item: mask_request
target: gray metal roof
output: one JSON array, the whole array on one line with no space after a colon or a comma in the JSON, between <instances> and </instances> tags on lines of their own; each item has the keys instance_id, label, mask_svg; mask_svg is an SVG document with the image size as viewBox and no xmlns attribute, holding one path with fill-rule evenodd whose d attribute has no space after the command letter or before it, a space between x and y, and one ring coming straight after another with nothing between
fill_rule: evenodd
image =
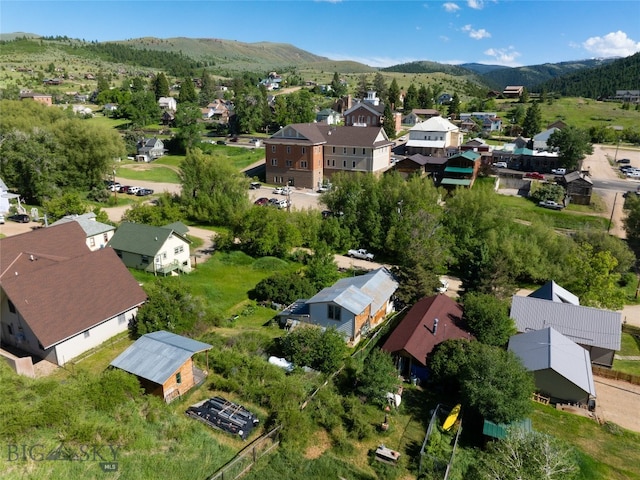
<instances>
[{"instance_id":1,"label":"gray metal roof","mask_svg":"<svg viewBox=\"0 0 640 480\"><path fill-rule=\"evenodd\" d=\"M575 305L580 305L579 298L575 295L557 284L553 281L550 281L545 284L535 291L528 295L530 297L562 303L569 303Z\"/></svg>"},{"instance_id":2,"label":"gray metal roof","mask_svg":"<svg viewBox=\"0 0 640 480\"><path fill-rule=\"evenodd\" d=\"M174 374L193 354L210 349L211 345L184 337L165 331L159 331L144 335L115 359L111 363L111 365L158 384L162 384Z\"/></svg>"},{"instance_id":3,"label":"gray metal roof","mask_svg":"<svg viewBox=\"0 0 640 480\"><path fill-rule=\"evenodd\" d=\"M579 345L560 333L551 326L543 329L515 335L510 338L508 349L518 356L527 370L536 371L550 369L556 372L589 394L595 396L595 389L589 352Z\"/></svg>"},{"instance_id":4,"label":"gray metal roof","mask_svg":"<svg viewBox=\"0 0 640 480\"><path fill-rule=\"evenodd\" d=\"M95 221L96 217L95 213L91 212L80 215L68 215L63 217L52 224L51 226L53 226L74 221L78 223L86 233L87 237L98 235L110 231L115 230L114 226Z\"/></svg>"},{"instance_id":5,"label":"gray metal roof","mask_svg":"<svg viewBox=\"0 0 640 480\"><path fill-rule=\"evenodd\" d=\"M309 303L319 303L334 302L351 312L357 314L361 313L367 305L371 304L371 312L377 312L394 293L398 287L398 283L394 280L389 271L384 268L380 268L366 274L358 276L345 278L339 280L333 285L324 289L306 302Z\"/></svg>"},{"instance_id":6,"label":"gray metal roof","mask_svg":"<svg viewBox=\"0 0 640 480\"><path fill-rule=\"evenodd\" d=\"M526 332L533 330L541 330L549 325L578 344L593 346L616 351L620 349L622 320L621 313L566 303L562 303L530 297L513 296L510 315L515 320L517 331Z\"/></svg>"},{"instance_id":7,"label":"gray metal roof","mask_svg":"<svg viewBox=\"0 0 640 480\"><path fill-rule=\"evenodd\" d=\"M372 304L373 299L357 288L350 285L337 288L335 283L333 286L324 289L307 301L307 304L320 303L335 303L350 312L356 315L362 313L368 305Z\"/></svg>"}]
</instances>

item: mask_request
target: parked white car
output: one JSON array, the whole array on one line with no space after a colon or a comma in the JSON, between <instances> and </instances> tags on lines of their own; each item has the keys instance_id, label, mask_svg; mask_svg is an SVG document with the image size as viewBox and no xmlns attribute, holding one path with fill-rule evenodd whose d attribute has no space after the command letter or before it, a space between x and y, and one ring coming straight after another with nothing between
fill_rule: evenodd
<instances>
[{"instance_id":1,"label":"parked white car","mask_svg":"<svg viewBox=\"0 0 640 480\"><path fill-rule=\"evenodd\" d=\"M552 169L551 172L552 174L561 175L566 175L567 171L566 168L559 168L555 169Z\"/></svg>"},{"instance_id":2,"label":"parked white car","mask_svg":"<svg viewBox=\"0 0 640 480\"><path fill-rule=\"evenodd\" d=\"M497 168L508 168L508 166L506 162L496 162L492 164L494 165L493 166Z\"/></svg>"},{"instance_id":3,"label":"parked white car","mask_svg":"<svg viewBox=\"0 0 640 480\"><path fill-rule=\"evenodd\" d=\"M374 259L374 254L370 253L365 249L353 249L348 251L348 256L354 258L371 261Z\"/></svg>"},{"instance_id":4,"label":"parked white car","mask_svg":"<svg viewBox=\"0 0 640 480\"><path fill-rule=\"evenodd\" d=\"M437 289L438 292L441 293L446 293L449 287L449 283L448 283L447 279L442 278L438 281L440 281L440 285Z\"/></svg>"}]
</instances>

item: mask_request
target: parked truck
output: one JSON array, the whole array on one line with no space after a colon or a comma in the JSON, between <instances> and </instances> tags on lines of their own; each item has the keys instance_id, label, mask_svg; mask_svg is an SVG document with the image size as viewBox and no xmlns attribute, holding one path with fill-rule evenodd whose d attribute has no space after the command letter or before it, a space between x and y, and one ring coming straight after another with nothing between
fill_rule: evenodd
<instances>
[{"instance_id":1,"label":"parked truck","mask_svg":"<svg viewBox=\"0 0 640 480\"><path fill-rule=\"evenodd\" d=\"M374 256L373 254L364 249L353 249L348 251L348 256L354 258L371 261L373 260Z\"/></svg>"}]
</instances>

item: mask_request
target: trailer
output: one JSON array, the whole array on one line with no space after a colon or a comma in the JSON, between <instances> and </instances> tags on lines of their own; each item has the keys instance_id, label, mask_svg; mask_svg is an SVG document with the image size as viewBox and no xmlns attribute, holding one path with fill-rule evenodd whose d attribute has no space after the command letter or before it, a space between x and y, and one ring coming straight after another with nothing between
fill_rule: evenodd
<instances>
[{"instance_id":1,"label":"trailer","mask_svg":"<svg viewBox=\"0 0 640 480\"><path fill-rule=\"evenodd\" d=\"M189 416L203 422L213 428L233 434L237 434L245 441L252 431L259 423L258 418L251 412L242 406L229 401L221 397L213 397L188 407L185 413Z\"/></svg>"}]
</instances>

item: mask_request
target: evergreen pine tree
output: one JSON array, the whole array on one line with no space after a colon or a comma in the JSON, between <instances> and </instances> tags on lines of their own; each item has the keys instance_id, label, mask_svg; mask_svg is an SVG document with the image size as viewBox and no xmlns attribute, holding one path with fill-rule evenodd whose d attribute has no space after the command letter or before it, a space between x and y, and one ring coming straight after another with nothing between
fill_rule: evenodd
<instances>
[{"instance_id":1,"label":"evergreen pine tree","mask_svg":"<svg viewBox=\"0 0 640 480\"><path fill-rule=\"evenodd\" d=\"M157 100L161 97L166 97L170 96L170 91L168 81L164 73L160 71L156 76L154 80L154 91Z\"/></svg>"},{"instance_id":2,"label":"evergreen pine tree","mask_svg":"<svg viewBox=\"0 0 640 480\"><path fill-rule=\"evenodd\" d=\"M181 85L180 93L179 98L180 102L185 103L189 102L194 104L197 100L197 95L195 89L194 84L191 78L187 76L184 80Z\"/></svg>"},{"instance_id":3,"label":"evergreen pine tree","mask_svg":"<svg viewBox=\"0 0 640 480\"><path fill-rule=\"evenodd\" d=\"M538 102L534 102L527 110L523 123L523 135L526 137L532 137L541 131L542 117L540 107Z\"/></svg>"},{"instance_id":4,"label":"evergreen pine tree","mask_svg":"<svg viewBox=\"0 0 640 480\"><path fill-rule=\"evenodd\" d=\"M392 110L398 107L400 94L400 89L395 78L392 81L388 90L387 101L386 103L389 103Z\"/></svg>"}]
</instances>

